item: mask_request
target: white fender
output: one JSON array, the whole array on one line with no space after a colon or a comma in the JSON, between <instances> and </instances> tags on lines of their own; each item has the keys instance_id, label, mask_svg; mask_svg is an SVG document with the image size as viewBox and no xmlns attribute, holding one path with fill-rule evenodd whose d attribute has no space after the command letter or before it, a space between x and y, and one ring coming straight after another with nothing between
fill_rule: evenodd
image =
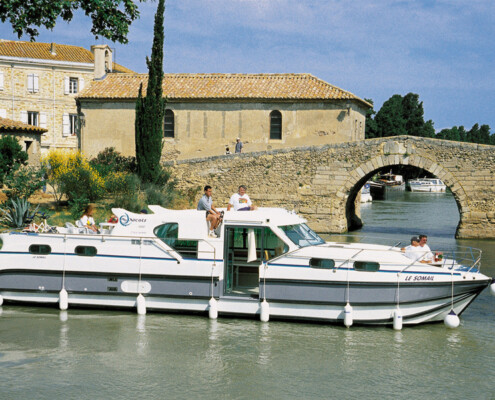
<instances>
[{"instance_id":1,"label":"white fender","mask_svg":"<svg viewBox=\"0 0 495 400\"><path fill-rule=\"evenodd\" d=\"M492 283L490 286L490 292L494 297L495 295L495 283ZM1 301L0 304L1 306Z\"/></svg>"},{"instance_id":2,"label":"white fender","mask_svg":"<svg viewBox=\"0 0 495 400\"><path fill-rule=\"evenodd\" d=\"M68 294L64 287L59 293L59 306L60 310L64 311L68 309Z\"/></svg>"},{"instance_id":3,"label":"white fender","mask_svg":"<svg viewBox=\"0 0 495 400\"><path fill-rule=\"evenodd\" d=\"M401 330L403 325L403 322L402 313L398 306L393 314L393 329L396 330Z\"/></svg>"},{"instance_id":4,"label":"white fender","mask_svg":"<svg viewBox=\"0 0 495 400\"><path fill-rule=\"evenodd\" d=\"M344 308L344 325L348 328L353 325L352 307L348 302Z\"/></svg>"},{"instance_id":5,"label":"white fender","mask_svg":"<svg viewBox=\"0 0 495 400\"><path fill-rule=\"evenodd\" d=\"M260 320L263 322L268 322L269 320L269 305L265 298L261 303L260 306Z\"/></svg>"},{"instance_id":6,"label":"white fender","mask_svg":"<svg viewBox=\"0 0 495 400\"><path fill-rule=\"evenodd\" d=\"M209 300L209 318L212 319L217 319L218 315L218 304L217 300L213 297Z\"/></svg>"},{"instance_id":7,"label":"white fender","mask_svg":"<svg viewBox=\"0 0 495 400\"><path fill-rule=\"evenodd\" d=\"M145 315L146 313L146 304L144 296L141 294L139 294L136 299L137 313L139 315Z\"/></svg>"},{"instance_id":8,"label":"white fender","mask_svg":"<svg viewBox=\"0 0 495 400\"><path fill-rule=\"evenodd\" d=\"M457 328L460 324L460 320L456 313L452 310L447 315L444 320L444 324L449 328L453 328L451 329Z\"/></svg>"}]
</instances>

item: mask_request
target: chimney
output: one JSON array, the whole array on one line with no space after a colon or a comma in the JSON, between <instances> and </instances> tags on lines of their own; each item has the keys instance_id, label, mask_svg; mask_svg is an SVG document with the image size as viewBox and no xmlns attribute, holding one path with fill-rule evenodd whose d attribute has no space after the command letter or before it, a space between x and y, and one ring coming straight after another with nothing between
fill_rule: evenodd
<instances>
[{"instance_id":1,"label":"chimney","mask_svg":"<svg viewBox=\"0 0 495 400\"><path fill-rule=\"evenodd\" d=\"M112 71L113 61L112 56L113 56L111 48L107 45L91 45L91 51L94 56L94 79L100 79L104 78L107 73Z\"/></svg>"},{"instance_id":2,"label":"chimney","mask_svg":"<svg viewBox=\"0 0 495 400\"><path fill-rule=\"evenodd\" d=\"M51 44L50 51L53 56L57 55L56 54L56 44L52 42Z\"/></svg>"}]
</instances>

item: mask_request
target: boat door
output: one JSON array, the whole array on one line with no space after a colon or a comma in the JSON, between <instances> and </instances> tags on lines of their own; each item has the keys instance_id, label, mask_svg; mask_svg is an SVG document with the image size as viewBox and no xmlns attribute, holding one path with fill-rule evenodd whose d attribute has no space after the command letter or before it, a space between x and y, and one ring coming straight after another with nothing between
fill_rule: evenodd
<instances>
[{"instance_id":1,"label":"boat door","mask_svg":"<svg viewBox=\"0 0 495 400\"><path fill-rule=\"evenodd\" d=\"M225 229L224 263L225 267L224 275L225 279L224 284L224 294L227 295L259 297L259 281L260 267L263 263L288 251L288 246L277 236L273 232L269 227L258 227L226 226Z\"/></svg>"},{"instance_id":2,"label":"boat door","mask_svg":"<svg viewBox=\"0 0 495 400\"><path fill-rule=\"evenodd\" d=\"M224 248L225 254L225 273L224 295L242 295L258 297L259 293L259 268L262 263L261 255L262 251L261 247L263 232L263 228L259 227L236 227L225 226L225 244Z\"/></svg>"}]
</instances>

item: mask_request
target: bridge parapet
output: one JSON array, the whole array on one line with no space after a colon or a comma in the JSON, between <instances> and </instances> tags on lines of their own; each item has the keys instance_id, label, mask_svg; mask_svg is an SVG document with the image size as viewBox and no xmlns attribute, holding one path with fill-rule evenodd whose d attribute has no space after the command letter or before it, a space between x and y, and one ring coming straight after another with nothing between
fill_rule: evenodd
<instances>
[{"instance_id":1,"label":"bridge parapet","mask_svg":"<svg viewBox=\"0 0 495 400\"><path fill-rule=\"evenodd\" d=\"M459 209L460 219L456 234L460 238L495 238L495 146L491 146L406 136L398 136L320 146L273 150L268 152L237 154L166 163L171 167L181 189L197 188L209 183L214 189L214 203L219 206L226 206L231 194L235 192L240 184L246 184L252 200L259 206L273 206L294 209L306 217L313 228L320 232L342 233L348 230L356 219L355 201L358 191L366 181L379 170L396 165L409 165L424 169L443 180L453 193Z\"/></svg>"}]
</instances>

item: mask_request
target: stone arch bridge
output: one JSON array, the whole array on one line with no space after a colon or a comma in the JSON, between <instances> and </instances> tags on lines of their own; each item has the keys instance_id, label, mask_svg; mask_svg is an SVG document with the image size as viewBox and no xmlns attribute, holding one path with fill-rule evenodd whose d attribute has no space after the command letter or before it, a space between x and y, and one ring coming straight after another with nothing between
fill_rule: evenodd
<instances>
[{"instance_id":1,"label":"stone arch bridge","mask_svg":"<svg viewBox=\"0 0 495 400\"><path fill-rule=\"evenodd\" d=\"M209 183L214 189L214 204L220 207L226 206L231 195L241 183L247 185L250 197L257 205L283 207L296 210L307 218L312 228L319 232L342 233L352 228L360 211L356 207L356 196L365 182L380 170L398 165L408 165L424 169L443 180L453 193L460 213L460 219L456 234L457 238L495 238L495 146L483 145L407 136L399 136L311 147L283 149L259 153L248 153L172 162L168 163L177 179L179 189L193 191ZM199 189L196 198L203 192Z\"/></svg>"}]
</instances>

